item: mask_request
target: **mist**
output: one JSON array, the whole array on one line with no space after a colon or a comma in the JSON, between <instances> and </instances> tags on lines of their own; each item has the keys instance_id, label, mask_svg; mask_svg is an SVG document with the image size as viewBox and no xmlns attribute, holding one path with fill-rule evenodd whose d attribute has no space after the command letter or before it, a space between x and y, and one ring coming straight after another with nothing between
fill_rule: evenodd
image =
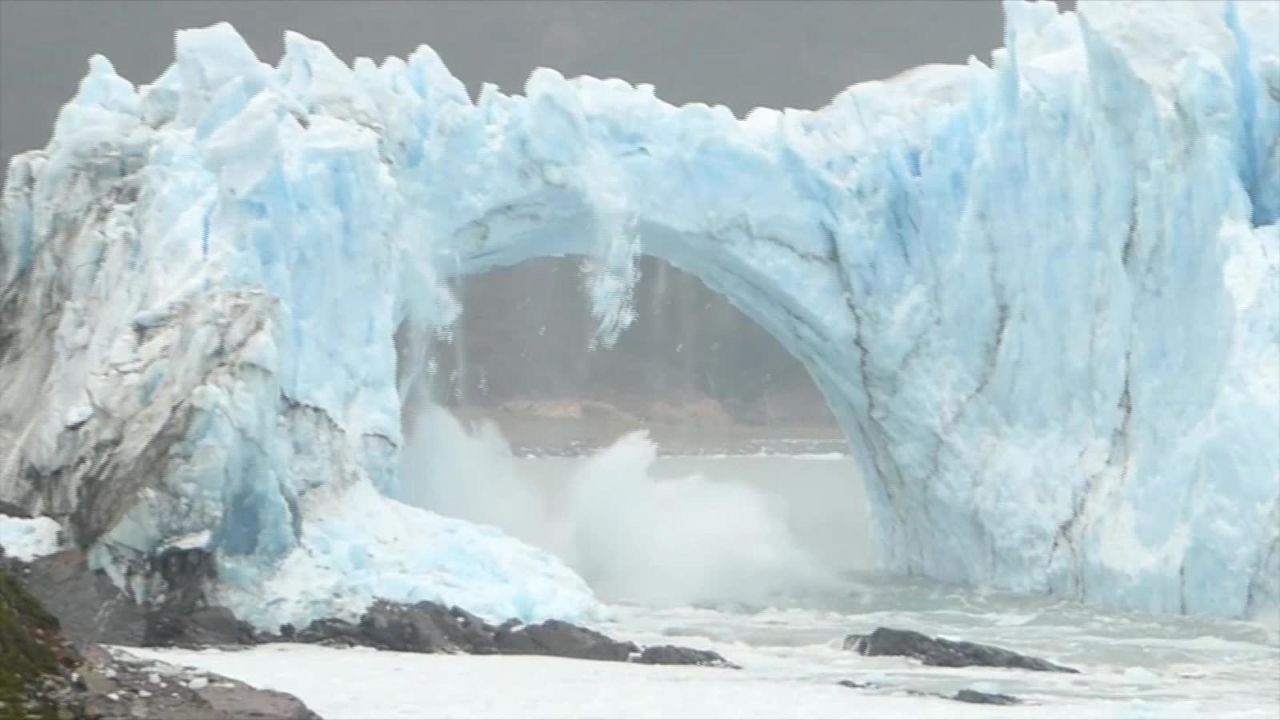
<instances>
[{"instance_id":1,"label":"mist","mask_svg":"<svg viewBox=\"0 0 1280 720\"><path fill-rule=\"evenodd\" d=\"M733 305L693 277L656 258L643 257L635 293L636 320L611 347L591 343L595 329L578 264L573 258L549 258L453 280L449 289L461 303L462 315L427 350L432 376L406 404L399 500L439 513L495 527L558 556L582 576L602 600L658 606L783 604L799 595L821 594L836 586L839 575L871 564L861 481L838 428L803 365ZM825 452L825 462L796 460L795 452Z\"/></svg>"},{"instance_id":2,"label":"mist","mask_svg":"<svg viewBox=\"0 0 1280 720\"><path fill-rule=\"evenodd\" d=\"M466 426L446 409L431 403L413 415L402 460L399 500L440 513L497 527L515 537L556 554L583 577L603 601L663 606L740 604L765 605L782 597L822 592L837 585L837 567L827 559L858 557L860 548L849 547L851 535L806 542L797 531L794 513L786 498L737 479L693 473L662 477L655 472L659 446L642 431L627 433L607 447L582 458L563 458L539 468L538 460L516 457L496 424L486 420ZM856 525L856 513L843 518Z\"/></svg>"}]
</instances>

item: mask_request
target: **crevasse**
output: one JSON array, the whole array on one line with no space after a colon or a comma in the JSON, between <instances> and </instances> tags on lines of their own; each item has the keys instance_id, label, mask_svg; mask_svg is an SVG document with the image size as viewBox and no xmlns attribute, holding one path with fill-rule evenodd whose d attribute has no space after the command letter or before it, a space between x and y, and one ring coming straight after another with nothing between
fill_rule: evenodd
<instances>
[{"instance_id":1,"label":"crevasse","mask_svg":"<svg viewBox=\"0 0 1280 720\"><path fill-rule=\"evenodd\" d=\"M58 118L49 147L13 158L5 184L0 251L0 496L65 519L97 564L142 596L154 586L144 559L161 547L195 537L218 557L221 592L261 626L357 608L371 597L446 599L495 616L579 616L596 610L587 587L554 559L487 530L395 504L401 409L425 360L420 340L450 322L458 309L440 281L537 257L580 253L594 258L589 294L606 342L627 326L637 253L658 255L725 295L805 364L845 430L868 487L881 560L888 570L1147 610L1248 616L1280 602L1280 37L1280 5L1268 2L1084 3L1077 14L1016 0L1006 3L1006 44L987 65L929 66L847 89L818 111L756 109L740 120L724 107L665 104L649 86L536 70L519 96L485 85L474 102L433 51L346 66L322 44L288 33L279 66L262 64L228 24L178 33L175 63L151 85L134 88L100 55Z\"/></svg>"}]
</instances>

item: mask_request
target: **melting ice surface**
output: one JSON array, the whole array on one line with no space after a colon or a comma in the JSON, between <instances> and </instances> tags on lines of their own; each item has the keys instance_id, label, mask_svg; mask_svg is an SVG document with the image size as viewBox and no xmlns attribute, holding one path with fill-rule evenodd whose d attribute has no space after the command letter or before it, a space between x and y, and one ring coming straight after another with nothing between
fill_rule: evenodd
<instances>
[{"instance_id":1,"label":"melting ice surface","mask_svg":"<svg viewBox=\"0 0 1280 720\"><path fill-rule=\"evenodd\" d=\"M605 342L628 323L636 253L656 254L725 295L804 362L845 431L866 486L877 556L887 570L1157 611L1243 616L1265 611L1280 599L1280 244L1276 223L1280 210L1280 6L1272 2L1084 3L1078 15L1018 1L1007 3L1006 45L988 65L932 66L847 89L819 111L756 110L740 120L724 108L666 105L648 86L535 71L521 96L486 86L474 100L428 47L401 59L345 65L321 44L290 33L279 66L264 65L227 24L177 34L175 63L153 84L136 88L99 56L60 116L49 146L10 162L0 224L0 496L66 521L68 533L122 584L152 551L187 537L208 537L225 591L265 623L306 618L334 603L436 596L485 612L586 617L598 608L584 585L549 555L480 527L394 503L405 439L401 421L428 334L446 327L458 310L440 281L538 256L591 255L590 296ZM294 593L303 584L314 598L262 597L262 587Z\"/></svg>"}]
</instances>

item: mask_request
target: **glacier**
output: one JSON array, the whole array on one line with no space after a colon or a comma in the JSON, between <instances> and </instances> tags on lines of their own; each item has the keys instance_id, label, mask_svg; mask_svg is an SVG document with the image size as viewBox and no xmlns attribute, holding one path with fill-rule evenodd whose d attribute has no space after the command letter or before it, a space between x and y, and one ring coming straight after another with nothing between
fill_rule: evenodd
<instances>
[{"instance_id":1,"label":"glacier","mask_svg":"<svg viewBox=\"0 0 1280 720\"><path fill-rule=\"evenodd\" d=\"M1006 1L1005 47L962 66L928 66L848 88L818 111L756 109L740 119L723 106L665 104L650 86L534 70L520 96L485 85L474 99L427 46L402 59L343 63L322 44L290 32L278 65L263 64L227 23L177 33L175 62L152 84L134 87L100 55L58 117L48 147L12 158L0 207L0 498L62 521L69 538L140 599L158 591L146 558L192 537L218 560L218 592L264 627L346 609L372 598L448 600L494 615L576 618L599 610L589 590L555 559L487 529L396 504L403 410L428 371L427 339L447 329L459 310L443 281L544 256L588 256L587 292L604 344L627 327L638 254L657 255L723 294L804 363L845 431L867 487L881 564L890 571L1149 611L1249 617L1280 605L1280 13L1277 2L1091 2L1065 13L1050 2Z\"/></svg>"}]
</instances>

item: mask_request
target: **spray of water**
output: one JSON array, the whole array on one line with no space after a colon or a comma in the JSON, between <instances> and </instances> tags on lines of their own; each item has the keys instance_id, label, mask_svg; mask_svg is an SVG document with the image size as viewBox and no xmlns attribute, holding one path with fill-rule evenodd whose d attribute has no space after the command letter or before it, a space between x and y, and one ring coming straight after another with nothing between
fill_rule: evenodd
<instances>
[{"instance_id":1,"label":"spray of water","mask_svg":"<svg viewBox=\"0 0 1280 720\"><path fill-rule=\"evenodd\" d=\"M401 473L401 500L442 513L498 527L514 536L557 554L584 577L603 599L657 605L721 604L726 603L765 604L781 595L807 591L832 581L830 575L798 542L781 508L766 494L746 484L696 475L671 478L656 478L652 471L658 447L642 432L625 435L612 446L577 462L564 477L548 479L526 471L494 424L483 423L469 430L438 405L419 410L411 425Z\"/></svg>"}]
</instances>

